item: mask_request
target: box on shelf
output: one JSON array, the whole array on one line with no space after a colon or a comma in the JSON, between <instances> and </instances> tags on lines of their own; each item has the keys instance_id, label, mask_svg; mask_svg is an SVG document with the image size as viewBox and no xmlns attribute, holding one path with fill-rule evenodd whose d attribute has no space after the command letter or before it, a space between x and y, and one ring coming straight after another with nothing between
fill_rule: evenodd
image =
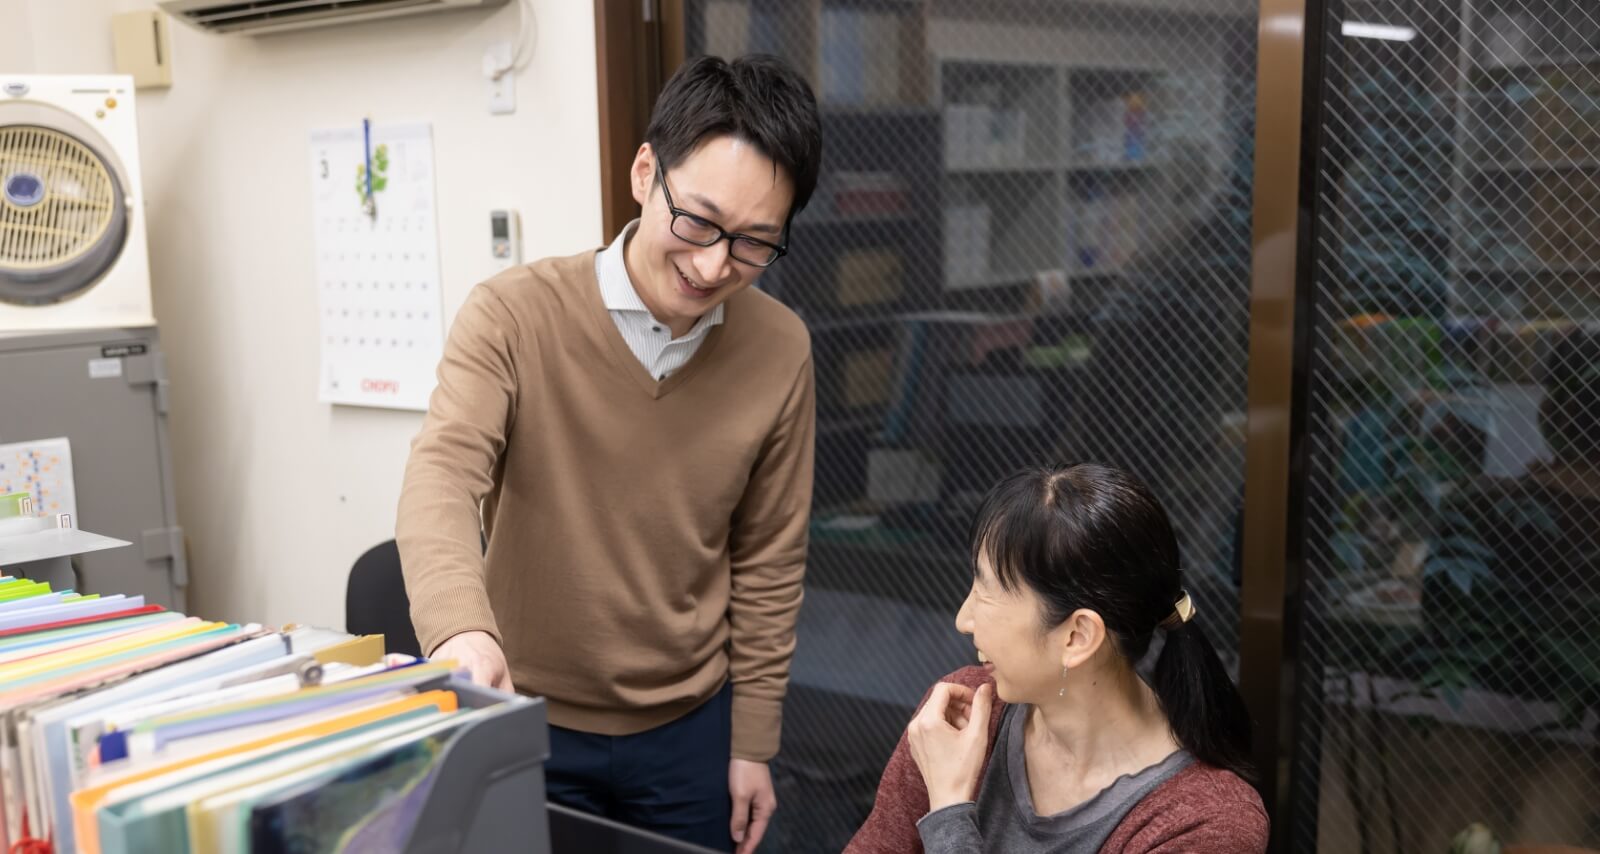
<instances>
[{"instance_id":1,"label":"box on shelf","mask_svg":"<svg viewBox=\"0 0 1600 854\"><path fill-rule=\"evenodd\" d=\"M1099 272L1120 270L1132 261L1147 239L1146 218L1151 214L1144 207L1146 199L1132 192L1117 189L1113 184L1097 182L1090 185L1073 212L1071 229L1076 265L1082 272Z\"/></svg>"},{"instance_id":2,"label":"box on shelf","mask_svg":"<svg viewBox=\"0 0 1600 854\"><path fill-rule=\"evenodd\" d=\"M1547 264L1561 266L1600 266L1600 208L1600 189L1591 182L1539 181L1532 191L1533 210L1529 216L1529 232L1527 239L1539 261Z\"/></svg>"},{"instance_id":3,"label":"box on shelf","mask_svg":"<svg viewBox=\"0 0 1600 854\"><path fill-rule=\"evenodd\" d=\"M1540 29L1534 17L1527 13L1496 12L1486 18L1482 42L1483 62L1491 67L1525 65L1531 60L1543 55L1541 46L1537 45L1530 34Z\"/></svg>"},{"instance_id":4,"label":"box on shelf","mask_svg":"<svg viewBox=\"0 0 1600 854\"><path fill-rule=\"evenodd\" d=\"M1027 126L1027 114L1021 110L1012 109L996 112L991 138L991 142L1000 160L1005 163L1018 164L1027 162L1026 144Z\"/></svg>"},{"instance_id":5,"label":"box on shelf","mask_svg":"<svg viewBox=\"0 0 1600 854\"><path fill-rule=\"evenodd\" d=\"M1027 165L1028 161L1026 147L1028 117L1023 110L1015 108L998 108L982 103L951 103L944 108L945 160L948 169Z\"/></svg>"},{"instance_id":6,"label":"box on shelf","mask_svg":"<svg viewBox=\"0 0 1600 854\"><path fill-rule=\"evenodd\" d=\"M929 458L922 450L912 449L876 448L868 451L867 468L867 497L872 501L885 505L931 503L940 499L942 469L938 462Z\"/></svg>"},{"instance_id":7,"label":"box on shelf","mask_svg":"<svg viewBox=\"0 0 1600 854\"><path fill-rule=\"evenodd\" d=\"M977 163L978 133L977 129L989 123L992 110L988 105L955 103L944 106L945 163L948 168L959 168Z\"/></svg>"},{"instance_id":8,"label":"box on shelf","mask_svg":"<svg viewBox=\"0 0 1600 854\"><path fill-rule=\"evenodd\" d=\"M902 22L897 16L889 13L867 13L862 23L862 38L866 45L870 56L867 66L866 102L870 104L891 104L901 100L901 57L895 48L902 37Z\"/></svg>"},{"instance_id":9,"label":"box on shelf","mask_svg":"<svg viewBox=\"0 0 1600 854\"><path fill-rule=\"evenodd\" d=\"M1533 159L1549 162L1592 159L1600 148L1600 93L1576 84L1573 80L1592 80L1598 69L1588 66L1575 66L1546 74L1542 84L1538 88L1528 115L1530 125L1527 136Z\"/></svg>"},{"instance_id":10,"label":"box on shelf","mask_svg":"<svg viewBox=\"0 0 1600 854\"><path fill-rule=\"evenodd\" d=\"M905 101L906 81L902 77L905 59L900 48L907 38L908 18L895 13L846 8L823 7L820 14L817 57L818 102L829 105L852 106L890 105Z\"/></svg>"},{"instance_id":11,"label":"box on shelf","mask_svg":"<svg viewBox=\"0 0 1600 854\"><path fill-rule=\"evenodd\" d=\"M845 406L852 409L881 405L887 402L892 392L895 363L895 350L891 347L859 350L848 354L845 358L843 400Z\"/></svg>"},{"instance_id":12,"label":"box on shelf","mask_svg":"<svg viewBox=\"0 0 1600 854\"><path fill-rule=\"evenodd\" d=\"M1033 288L1029 293L1027 307L1028 313L1048 315L1068 313L1072 308L1074 293L1073 283L1062 269L1057 268L1038 271L1033 278Z\"/></svg>"},{"instance_id":13,"label":"box on shelf","mask_svg":"<svg viewBox=\"0 0 1600 854\"><path fill-rule=\"evenodd\" d=\"M991 212L986 205L975 203L953 205L944 209L944 242L946 281L950 287L957 287L981 281L989 275L989 260L991 236Z\"/></svg>"},{"instance_id":14,"label":"box on shelf","mask_svg":"<svg viewBox=\"0 0 1600 854\"><path fill-rule=\"evenodd\" d=\"M1537 318L1547 322L1559 322L1568 318L1589 318L1600 317L1600 269L1578 269L1564 270L1559 279L1554 279L1544 286L1528 288L1523 305L1523 316L1531 318Z\"/></svg>"},{"instance_id":15,"label":"box on shelf","mask_svg":"<svg viewBox=\"0 0 1600 854\"><path fill-rule=\"evenodd\" d=\"M836 265L836 298L840 306L868 306L893 302L901 296L903 288L903 264L900 254L895 250L879 248L851 250L841 253Z\"/></svg>"},{"instance_id":16,"label":"box on shelf","mask_svg":"<svg viewBox=\"0 0 1600 854\"><path fill-rule=\"evenodd\" d=\"M1569 321L1501 325L1485 334L1479 367L1488 381L1497 384L1537 385L1541 382L1543 366L1555 342L1574 326Z\"/></svg>"},{"instance_id":17,"label":"box on shelf","mask_svg":"<svg viewBox=\"0 0 1600 854\"><path fill-rule=\"evenodd\" d=\"M904 178L892 171L852 171L836 173L830 183L829 195L833 211L841 217L869 217L888 216L904 213L909 210L909 197Z\"/></svg>"},{"instance_id":18,"label":"box on shelf","mask_svg":"<svg viewBox=\"0 0 1600 854\"><path fill-rule=\"evenodd\" d=\"M1110 165L1143 162L1149 158L1151 147L1149 105L1150 98L1143 90L1111 94L1097 98L1081 112L1074 155L1080 163L1087 165Z\"/></svg>"},{"instance_id":19,"label":"box on shelf","mask_svg":"<svg viewBox=\"0 0 1600 854\"><path fill-rule=\"evenodd\" d=\"M751 13L750 4L737 0L709 0L703 7L704 34L706 39L705 54L715 56L732 57L754 52L750 42L751 24Z\"/></svg>"},{"instance_id":20,"label":"box on shelf","mask_svg":"<svg viewBox=\"0 0 1600 854\"><path fill-rule=\"evenodd\" d=\"M965 426L1016 428L1035 428L1044 426L1044 394L1039 378L1025 375L1001 376L982 374L952 376L947 392L946 401L946 419L951 424Z\"/></svg>"},{"instance_id":21,"label":"box on shelf","mask_svg":"<svg viewBox=\"0 0 1600 854\"><path fill-rule=\"evenodd\" d=\"M1441 359L1440 347L1441 327L1436 321L1422 319L1398 319L1383 315L1361 315L1347 318L1339 323L1333 336L1330 358L1335 371L1347 379L1364 379L1366 385L1381 387L1390 386L1401 387L1429 376Z\"/></svg>"}]
</instances>

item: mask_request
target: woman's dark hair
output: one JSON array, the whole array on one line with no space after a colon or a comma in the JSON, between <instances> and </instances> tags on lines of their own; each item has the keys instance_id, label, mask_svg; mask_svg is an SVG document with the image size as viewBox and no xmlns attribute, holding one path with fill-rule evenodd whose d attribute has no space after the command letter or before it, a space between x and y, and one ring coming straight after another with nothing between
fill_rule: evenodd
<instances>
[{"instance_id":1,"label":"woman's dark hair","mask_svg":"<svg viewBox=\"0 0 1600 854\"><path fill-rule=\"evenodd\" d=\"M708 137L730 135L750 143L787 173L795 188L790 217L804 209L817 184L822 148L820 123L815 98L807 82L780 58L764 55L748 55L729 61L711 55L690 59L674 73L659 96L645 135L663 169L671 168L695 150Z\"/></svg>"},{"instance_id":2,"label":"woman's dark hair","mask_svg":"<svg viewBox=\"0 0 1600 854\"><path fill-rule=\"evenodd\" d=\"M1119 653L1132 664L1147 654L1159 625L1168 618L1183 595L1178 546L1168 515L1153 494L1132 475L1111 467L1086 462L1025 469L1005 479L987 494L974 520L971 537L974 573L980 555L988 555L1001 588L1012 592L1025 585L1044 601L1044 627L1052 630L1080 608L1099 613ZM1197 622L1193 619L1169 629L1149 682L1179 743L1199 760L1250 779L1251 722L1244 701Z\"/></svg>"}]
</instances>

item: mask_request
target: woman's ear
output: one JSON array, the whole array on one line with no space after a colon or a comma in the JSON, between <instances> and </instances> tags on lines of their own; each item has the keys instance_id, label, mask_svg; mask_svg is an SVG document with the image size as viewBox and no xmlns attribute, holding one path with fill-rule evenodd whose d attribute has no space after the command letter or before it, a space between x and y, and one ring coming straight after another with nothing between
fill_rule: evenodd
<instances>
[{"instance_id":1,"label":"woman's ear","mask_svg":"<svg viewBox=\"0 0 1600 854\"><path fill-rule=\"evenodd\" d=\"M633 197L642 208L653 187L654 176L656 169L656 161L653 150L649 143L642 143L638 150L630 171L630 184Z\"/></svg>"},{"instance_id":2,"label":"woman's ear","mask_svg":"<svg viewBox=\"0 0 1600 854\"><path fill-rule=\"evenodd\" d=\"M1088 609L1079 609L1071 614L1052 634L1056 636L1061 652L1061 663L1064 668L1071 669L1079 667L1091 660L1105 642L1106 632L1103 620L1098 613Z\"/></svg>"}]
</instances>

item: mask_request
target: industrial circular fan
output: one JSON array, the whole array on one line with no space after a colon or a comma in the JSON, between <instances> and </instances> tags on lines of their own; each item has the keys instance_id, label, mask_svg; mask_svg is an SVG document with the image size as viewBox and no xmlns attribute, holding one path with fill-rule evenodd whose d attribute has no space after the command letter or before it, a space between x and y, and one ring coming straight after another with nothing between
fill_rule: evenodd
<instances>
[{"instance_id":1,"label":"industrial circular fan","mask_svg":"<svg viewBox=\"0 0 1600 854\"><path fill-rule=\"evenodd\" d=\"M128 234L127 203L116 171L100 152L79 138L60 129L28 124L0 124L0 301L23 305L47 304L71 298L94 285L118 260Z\"/></svg>"}]
</instances>

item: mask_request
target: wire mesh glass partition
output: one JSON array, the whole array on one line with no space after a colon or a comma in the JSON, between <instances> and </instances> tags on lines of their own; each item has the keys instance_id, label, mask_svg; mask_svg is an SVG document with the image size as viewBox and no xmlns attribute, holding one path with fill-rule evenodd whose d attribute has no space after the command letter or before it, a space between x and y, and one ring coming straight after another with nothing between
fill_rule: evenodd
<instances>
[{"instance_id":1,"label":"wire mesh glass partition","mask_svg":"<svg viewBox=\"0 0 1600 854\"><path fill-rule=\"evenodd\" d=\"M761 285L805 317L812 335L818 386L817 472L810 563L780 757L773 765L782 803L769 845L779 851L837 851L865 817L885 761L921 695L939 676L975 661L952 623L970 583L966 536L977 501L1002 476L1030 463L1091 458L1122 465L1148 481L1174 515L1204 625L1225 657L1236 658L1249 285L1256 10L1255 0L691 0L685 5L687 54L778 53L808 74L823 110L826 161L818 193L794 225L790 254L767 273Z\"/></svg>"},{"instance_id":2,"label":"wire mesh glass partition","mask_svg":"<svg viewBox=\"0 0 1600 854\"><path fill-rule=\"evenodd\" d=\"M1318 175L1309 436L1312 456L1295 786L1296 850L1384 852L1484 851L1491 832L1508 843L1555 843L1600 848L1600 336L1600 8L1589 0L1348 0L1329 4Z\"/></svg>"}]
</instances>

